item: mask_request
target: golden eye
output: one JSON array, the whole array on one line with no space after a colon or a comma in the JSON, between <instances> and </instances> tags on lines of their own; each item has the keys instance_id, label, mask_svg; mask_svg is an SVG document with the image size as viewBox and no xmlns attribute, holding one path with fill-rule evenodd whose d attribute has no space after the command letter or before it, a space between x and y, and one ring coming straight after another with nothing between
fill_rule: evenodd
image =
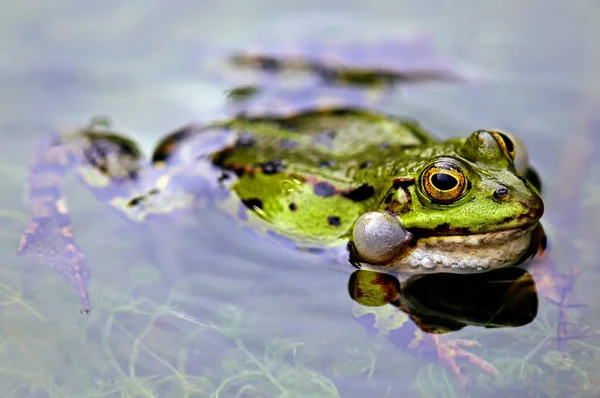
<instances>
[{"instance_id":1,"label":"golden eye","mask_svg":"<svg viewBox=\"0 0 600 398\"><path fill-rule=\"evenodd\" d=\"M497 131L498 135L499 135L505 143L506 151L513 151L508 153L512 160L518 173L521 175L525 175L529 168L529 155L527 149L522 141L515 135L511 133L507 132L503 132Z\"/></svg>"},{"instance_id":2,"label":"golden eye","mask_svg":"<svg viewBox=\"0 0 600 398\"><path fill-rule=\"evenodd\" d=\"M496 140L503 151L503 152L507 154L511 161L515 161L515 150L516 152L515 144L509 135L503 132L496 130L489 131Z\"/></svg>"},{"instance_id":3,"label":"golden eye","mask_svg":"<svg viewBox=\"0 0 600 398\"><path fill-rule=\"evenodd\" d=\"M422 188L427 195L436 203L447 204L455 202L465 194L467 183L467 179L465 175L459 167L449 162L436 162L427 168L422 174L421 180L422 184Z\"/></svg>"}]
</instances>

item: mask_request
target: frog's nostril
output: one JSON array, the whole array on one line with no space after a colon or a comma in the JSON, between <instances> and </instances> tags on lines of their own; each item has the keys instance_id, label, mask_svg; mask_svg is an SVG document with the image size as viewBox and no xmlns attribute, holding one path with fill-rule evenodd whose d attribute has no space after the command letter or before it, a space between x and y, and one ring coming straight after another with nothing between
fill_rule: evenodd
<instances>
[{"instance_id":1,"label":"frog's nostril","mask_svg":"<svg viewBox=\"0 0 600 398\"><path fill-rule=\"evenodd\" d=\"M493 195L495 199L500 200L506 198L509 192L507 188L505 187L500 187L495 191Z\"/></svg>"}]
</instances>

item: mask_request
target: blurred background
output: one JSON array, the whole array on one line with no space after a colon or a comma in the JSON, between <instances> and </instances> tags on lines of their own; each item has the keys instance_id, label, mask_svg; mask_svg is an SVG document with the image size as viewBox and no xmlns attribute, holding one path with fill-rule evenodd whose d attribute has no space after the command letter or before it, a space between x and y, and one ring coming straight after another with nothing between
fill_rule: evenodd
<instances>
[{"instance_id":1,"label":"blurred background","mask_svg":"<svg viewBox=\"0 0 600 398\"><path fill-rule=\"evenodd\" d=\"M541 297L537 319L524 327L490 330L471 327L452 334L452 338L476 339L483 347L470 350L495 366L500 373L494 378L466 361L459 363L469 378L469 392L474 396L597 397L600 393L600 339L598 235L600 231L600 151L600 0L411 1L353 0L308 1L114 1L93 2L20 0L0 2L0 168L3 184L0 194L0 213L4 227L0 235L0 397L332 397L461 396L465 394L455 376L441 363L392 346L388 340L370 335L354 320L345 272L320 267L319 258L268 243L239 227L226 215L207 213L172 227L168 224L152 229L129 225L91 195L74 177L65 186L75 232L92 270L91 296L94 309L88 317L79 315L78 295L52 270L26 258L15 258L15 249L30 217L24 198L27 159L34 145L51 131L80 127L96 114L109 115L117 128L138 141L147 152L167 132L195 120L208 120L222 108L228 84L203 72L203 62L231 51L263 44L285 44L323 40L344 43L419 31L432 36L438 50L450 66L469 78L464 84L430 84L409 87L388 111L415 116L440 137L463 136L478 128L493 127L513 131L523 139L543 182L546 207L544 220L557 270L567 275L573 270L572 303L585 305L569 309L569 321L578 324L565 352L559 353L555 339L560 308Z\"/></svg>"}]
</instances>

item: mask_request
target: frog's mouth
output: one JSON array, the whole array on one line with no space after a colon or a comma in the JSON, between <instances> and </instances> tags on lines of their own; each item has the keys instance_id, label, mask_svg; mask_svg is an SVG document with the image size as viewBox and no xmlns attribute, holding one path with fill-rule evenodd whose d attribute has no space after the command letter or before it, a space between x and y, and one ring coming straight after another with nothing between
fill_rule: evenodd
<instances>
[{"instance_id":1,"label":"frog's mouth","mask_svg":"<svg viewBox=\"0 0 600 398\"><path fill-rule=\"evenodd\" d=\"M367 268L406 273L440 272L463 273L480 272L518 264L526 260L536 253L539 249L545 247L545 236L541 224L537 221L529 226L482 233L459 235L431 235L427 236L416 234L404 250L386 265L371 266Z\"/></svg>"}]
</instances>

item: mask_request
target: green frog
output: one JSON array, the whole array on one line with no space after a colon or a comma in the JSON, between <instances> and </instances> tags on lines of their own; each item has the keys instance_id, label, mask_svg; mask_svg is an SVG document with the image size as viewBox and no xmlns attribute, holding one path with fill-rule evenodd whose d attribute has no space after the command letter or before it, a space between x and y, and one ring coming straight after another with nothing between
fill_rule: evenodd
<instances>
[{"instance_id":1,"label":"green frog","mask_svg":"<svg viewBox=\"0 0 600 398\"><path fill-rule=\"evenodd\" d=\"M431 81L448 75L447 70L438 65L393 68L372 54L368 66L340 56L342 64L308 50L289 57L273 51L235 54L235 64L250 64L269 79L263 84L234 90L235 114L220 121L186 125L167 135L158 144L147 162L136 143L116 130L103 119L94 119L90 124L74 132L52 135L33 152L28 179L29 197L34 216L19 245L18 253L38 256L60 273L80 294L86 313L90 308L87 287L89 272L85 257L75 242L61 185L66 171L73 169L100 199L136 223L196 208L207 200L271 237L284 238L299 248L328 248L345 256L337 261L347 267L401 275L432 273L480 273L521 263L542 249L540 218L544 210L538 177L529 164L526 148L515 134L495 129L481 129L457 138L438 139L412 119L399 118L379 111L373 104L373 92L390 93L400 80ZM296 68L313 72L319 82L282 98L281 91L268 80L278 71ZM263 106L263 112L248 112L244 101L249 98L278 94L280 109ZM435 340L438 351L456 369L453 356L462 356L476 363L474 355ZM389 46L380 46L381 53L389 57ZM477 362L490 372L490 364Z\"/></svg>"},{"instance_id":2,"label":"green frog","mask_svg":"<svg viewBox=\"0 0 600 398\"><path fill-rule=\"evenodd\" d=\"M278 118L240 117L198 128L185 129L166 138L157 148L152 158L156 168L183 161L185 172L194 173L193 159L204 157L209 167L201 166L202 172L215 171L214 190L223 188L233 193L234 200L249 209L260 226L292 240L299 247L329 247L349 244L354 262L363 267L396 272L465 272L482 271L521 263L532 244L531 234L543 213L543 203L536 187L525 177L530 172L522 143L512 134L495 130L479 130L466 137L437 141L414 122L362 110L329 107ZM183 142L199 138L202 146L210 135L219 143L220 149L200 155Z\"/></svg>"}]
</instances>

